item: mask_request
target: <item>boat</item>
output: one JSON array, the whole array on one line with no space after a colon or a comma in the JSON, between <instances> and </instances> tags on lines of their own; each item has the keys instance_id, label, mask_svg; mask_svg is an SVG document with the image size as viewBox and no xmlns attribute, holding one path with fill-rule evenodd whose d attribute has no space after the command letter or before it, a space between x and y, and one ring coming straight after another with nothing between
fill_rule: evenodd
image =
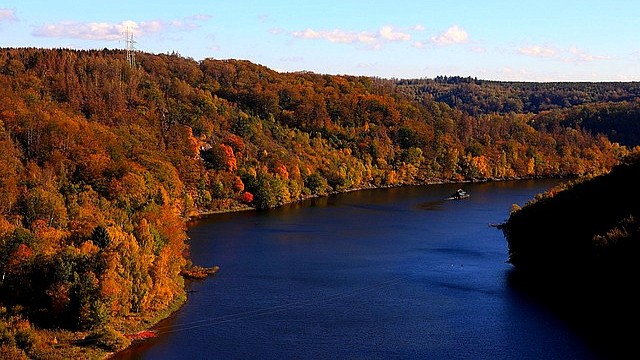
<instances>
[{"instance_id":1,"label":"boat","mask_svg":"<svg viewBox=\"0 0 640 360\"><path fill-rule=\"evenodd\" d=\"M458 200L467 198L471 195L462 189L458 189L448 198L451 200Z\"/></svg>"}]
</instances>

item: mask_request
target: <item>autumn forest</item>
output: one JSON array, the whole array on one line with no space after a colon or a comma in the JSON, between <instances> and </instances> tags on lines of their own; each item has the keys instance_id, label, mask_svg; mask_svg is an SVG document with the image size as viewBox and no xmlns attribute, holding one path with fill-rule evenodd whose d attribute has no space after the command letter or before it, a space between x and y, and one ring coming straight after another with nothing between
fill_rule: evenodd
<instances>
[{"instance_id":1,"label":"autumn forest","mask_svg":"<svg viewBox=\"0 0 640 360\"><path fill-rule=\"evenodd\" d=\"M131 340L127 335L146 328L185 302L183 270L190 267L186 229L188 220L211 212L271 208L302 199L358 189L434 183L549 177L575 177L605 173L639 145L640 85L636 83L511 83L462 78L403 80L301 73L280 73L246 61L209 59L197 61L174 54L136 53L136 65L130 66L122 50L83 51L25 48L0 50L0 351L14 358L88 357L126 347Z\"/></svg>"}]
</instances>

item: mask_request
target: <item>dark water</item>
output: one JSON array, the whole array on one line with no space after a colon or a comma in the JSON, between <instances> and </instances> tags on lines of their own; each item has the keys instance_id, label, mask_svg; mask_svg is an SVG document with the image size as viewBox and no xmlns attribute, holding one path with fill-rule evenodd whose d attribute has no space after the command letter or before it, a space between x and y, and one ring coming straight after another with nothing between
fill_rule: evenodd
<instances>
[{"instance_id":1,"label":"dark water","mask_svg":"<svg viewBox=\"0 0 640 360\"><path fill-rule=\"evenodd\" d=\"M220 265L221 270L215 277L191 283L188 303L177 314L157 327L160 337L137 346L118 357L132 359L516 359L590 359L596 357L588 345L561 319L509 286L506 242L500 230L490 226L505 220L512 204L523 204L535 195L557 183L552 181L523 181L464 185L471 198L457 201L444 201L459 185L444 185L364 191L315 200L266 212L248 212L217 215L190 228L192 260L198 265Z\"/></svg>"}]
</instances>

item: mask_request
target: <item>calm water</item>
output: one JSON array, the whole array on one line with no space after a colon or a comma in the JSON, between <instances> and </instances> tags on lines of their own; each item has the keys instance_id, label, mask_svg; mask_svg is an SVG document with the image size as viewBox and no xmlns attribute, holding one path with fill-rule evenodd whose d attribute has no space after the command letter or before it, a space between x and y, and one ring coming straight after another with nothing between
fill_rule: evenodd
<instances>
[{"instance_id":1,"label":"calm water","mask_svg":"<svg viewBox=\"0 0 640 360\"><path fill-rule=\"evenodd\" d=\"M177 314L157 327L160 337L138 346L119 357L131 359L544 359L595 359L590 348L560 319L509 286L506 278L512 267L506 263L507 247L501 231L488 225L505 221L512 204L521 204L556 183L551 180L464 185L472 197L458 201L444 201L459 186L445 185L364 191L315 200L271 211L224 214L202 221L190 229L192 258L195 264L220 265L221 271L214 277L189 284L189 301Z\"/></svg>"}]
</instances>

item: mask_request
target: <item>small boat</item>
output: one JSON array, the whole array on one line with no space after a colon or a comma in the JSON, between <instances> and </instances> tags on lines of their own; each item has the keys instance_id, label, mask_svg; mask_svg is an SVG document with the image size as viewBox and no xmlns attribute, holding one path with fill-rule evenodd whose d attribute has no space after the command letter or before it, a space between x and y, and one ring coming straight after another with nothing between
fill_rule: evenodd
<instances>
[{"instance_id":1,"label":"small boat","mask_svg":"<svg viewBox=\"0 0 640 360\"><path fill-rule=\"evenodd\" d=\"M467 198L471 195L462 189L458 189L448 198L451 200L458 200Z\"/></svg>"}]
</instances>

